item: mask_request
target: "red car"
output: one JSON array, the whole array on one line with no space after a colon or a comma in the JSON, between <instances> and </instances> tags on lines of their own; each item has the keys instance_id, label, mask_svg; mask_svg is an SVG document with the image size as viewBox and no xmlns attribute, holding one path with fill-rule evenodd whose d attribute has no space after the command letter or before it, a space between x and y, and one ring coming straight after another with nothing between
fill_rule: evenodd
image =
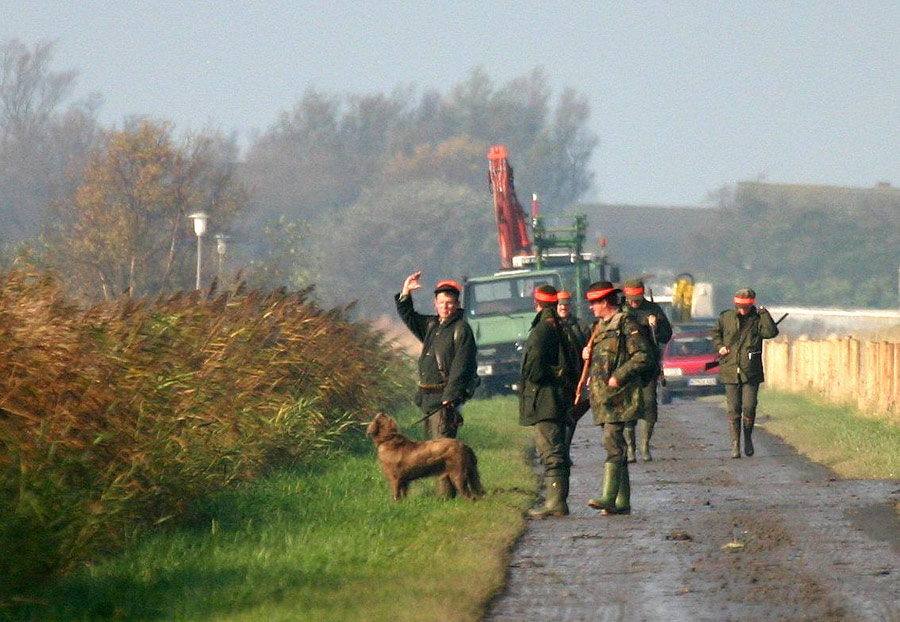
<instances>
[{"instance_id":1,"label":"red car","mask_svg":"<svg viewBox=\"0 0 900 622\"><path fill-rule=\"evenodd\" d=\"M707 364L714 362L717 357L709 331L678 331L664 348L662 354L662 368L666 386L660 386L658 391L660 403L666 404L671 402L673 396L697 395L724 392L724 386L719 382L717 366L707 369Z\"/></svg>"}]
</instances>

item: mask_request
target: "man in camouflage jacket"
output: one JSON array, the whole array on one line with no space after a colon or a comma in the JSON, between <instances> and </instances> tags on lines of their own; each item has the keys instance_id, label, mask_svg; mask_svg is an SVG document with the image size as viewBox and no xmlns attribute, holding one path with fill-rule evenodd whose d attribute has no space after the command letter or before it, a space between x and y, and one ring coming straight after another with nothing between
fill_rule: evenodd
<instances>
[{"instance_id":1,"label":"man in camouflage jacket","mask_svg":"<svg viewBox=\"0 0 900 622\"><path fill-rule=\"evenodd\" d=\"M419 314L414 309L411 292L420 288L421 270L406 278L400 293L395 296L397 312L404 323L423 346L418 363L418 390L414 401L427 416L424 420L426 438L456 437L458 428L462 421L459 408L469 396L477 381L476 345L473 333L459 304L460 286L453 280L438 281L434 293L435 315ZM436 491L439 497L446 498L456 495L451 486L447 487L445 479L438 479Z\"/></svg>"},{"instance_id":2,"label":"man in camouflage jacket","mask_svg":"<svg viewBox=\"0 0 900 622\"><path fill-rule=\"evenodd\" d=\"M632 279L624 283L625 311L634 318L646 340L652 345L653 371L645 376L643 385L644 411L640 419L643 423L640 438L640 448L641 456L644 461L651 461L650 442L658 416L657 395L658 380L660 375L661 350L669 342L673 333L671 324L661 306L645 298L645 283L640 279ZM628 427L625 431L628 461L635 462L635 428Z\"/></svg>"},{"instance_id":3,"label":"man in camouflage jacket","mask_svg":"<svg viewBox=\"0 0 900 622\"><path fill-rule=\"evenodd\" d=\"M756 292L749 288L742 288L733 297L735 308L723 311L711 333L714 346L719 353L720 379L726 389L726 405L729 418L732 446L732 458L740 458L740 431L743 426L744 452L747 457L755 454L751 436L755 421L759 385L764 381L762 356L763 340L776 337L779 333L777 325L764 307L755 307Z\"/></svg>"},{"instance_id":4,"label":"man in camouflage jacket","mask_svg":"<svg viewBox=\"0 0 900 622\"><path fill-rule=\"evenodd\" d=\"M606 280L590 284L586 294L597 322L592 335L589 353L590 401L595 423L603 426L603 442L608 455L604 467L603 492L599 499L590 499L588 504L606 514L630 514L630 484L624 434L626 426L633 425L643 412L642 376L646 374L652 364L651 346L642 335L636 321L620 309L618 298L619 290Z\"/></svg>"}]
</instances>

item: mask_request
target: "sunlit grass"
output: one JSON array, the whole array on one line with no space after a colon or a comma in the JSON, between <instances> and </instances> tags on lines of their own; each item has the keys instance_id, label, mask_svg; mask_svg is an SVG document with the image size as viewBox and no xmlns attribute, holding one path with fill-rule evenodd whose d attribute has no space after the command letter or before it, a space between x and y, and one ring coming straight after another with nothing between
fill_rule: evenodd
<instances>
[{"instance_id":1,"label":"sunlit grass","mask_svg":"<svg viewBox=\"0 0 900 622\"><path fill-rule=\"evenodd\" d=\"M826 465L842 478L859 479L900 479L900 425L885 418L873 418L850 408L810 397L765 390L760 393L760 401L757 421L769 431L783 438L800 452L816 462Z\"/></svg>"},{"instance_id":2,"label":"sunlit grass","mask_svg":"<svg viewBox=\"0 0 900 622\"><path fill-rule=\"evenodd\" d=\"M148 540L121 556L74 573L33 598L40 602L0 611L0 618L23 620L199 620L208 621L369 620L376 621L479 620L490 597L502 587L508 552L523 528L523 510L532 502L536 481L525 456L530 437L528 429L517 426L513 398L498 398L468 404L460 438L475 448L487 497L474 503L462 499L446 502L435 499L433 479L415 482L405 502L392 502L370 445L299 472L287 472L210 499L198 513L203 517L195 527ZM417 415L409 411L400 421L410 424ZM419 438L418 430L407 433Z\"/></svg>"}]
</instances>

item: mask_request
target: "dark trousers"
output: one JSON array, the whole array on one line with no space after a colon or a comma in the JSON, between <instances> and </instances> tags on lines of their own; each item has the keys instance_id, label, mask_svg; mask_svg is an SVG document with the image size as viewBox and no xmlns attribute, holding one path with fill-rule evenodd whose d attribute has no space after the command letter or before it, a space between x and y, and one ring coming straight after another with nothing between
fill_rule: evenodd
<instances>
[{"instance_id":1,"label":"dark trousers","mask_svg":"<svg viewBox=\"0 0 900 622\"><path fill-rule=\"evenodd\" d=\"M569 475L569 463L566 439L565 424L559 420L545 420L537 423L533 426L536 449L544 470L545 477L560 477Z\"/></svg>"},{"instance_id":2,"label":"dark trousers","mask_svg":"<svg viewBox=\"0 0 900 622\"><path fill-rule=\"evenodd\" d=\"M745 426L751 427L755 421L758 396L759 384L744 383L740 382L736 384L726 384L726 406L729 419L734 420L743 420Z\"/></svg>"},{"instance_id":3,"label":"dark trousers","mask_svg":"<svg viewBox=\"0 0 900 622\"><path fill-rule=\"evenodd\" d=\"M657 400L657 393L658 383L655 377L652 381L642 387L642 394L644 410L640 418L649 423L656 423L658 415Z\"/></svg>"},{"instance_id":4,"label":"dark trousers","mask_svg":"<svg viewBox=\"0 0 900 622\"><path fill-rule=\"evenodd\" d=\"M626 443L624 435L625 428L629 426L633 428L635 421L627 422L603 423L603 443L607 453L606 463L626 464Z\"/></svg>"}]
</instances>

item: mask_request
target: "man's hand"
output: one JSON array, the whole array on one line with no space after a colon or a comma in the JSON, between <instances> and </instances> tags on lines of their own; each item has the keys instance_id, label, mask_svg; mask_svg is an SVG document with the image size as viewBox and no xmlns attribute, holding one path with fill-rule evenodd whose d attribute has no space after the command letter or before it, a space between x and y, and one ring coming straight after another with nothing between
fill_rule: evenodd
<instances>
[{"instance_id":1,"label":"man's hand","mask_svg":"<svg viewBox=\"0 0 900 622\"><path fill-rule=\"evenodd\" d=\"M410 275L405 279L401 293L402 296L408 295L410 291L421 288L420 278L422 274L422 270L420 270Z\"/></svg>"},{"instance_id":2,"label":"man's hand","mask_svg":"<svg viewBox=\"0 0 900 622\"><path fill-rule=\"evenodd\" d=\"M585 346L582 350L582 351L581 355L583 360L586 361L590 360L591 356L591 352L589 347Z\"/></svg>"},{"instance_id":3,"label":"man's hand","mask_svg":"<svg viewBox=\"0 0 900 622\"><path fill-rule=\"evenodd\" d=\"M610 377L607 383L609 387L614 388L616 388L620 386L617 379L616 380L615 376L610 376Z\"/></svg>"},{"instance_id":4,"label":"man's hand","mask_svg":"<svg viewBox=\"0 0 900 622\"><path fill-rule=\"evenodd\" d=\"M726 346L723 346L719 348L718 352L720 356L724 356L730 353L730 349Z\"/></svg>"},{"instance_id":5,"label":"man's hand","mask_svg":"<svg viewBox=\"0 0 900 622\"><path fill-rule=\"evenodd\" d=\"M648 316L648 322L649 326L654 327L658 326L657 325L657 316L652 314Z\"/></svg>"}]
</instances>

